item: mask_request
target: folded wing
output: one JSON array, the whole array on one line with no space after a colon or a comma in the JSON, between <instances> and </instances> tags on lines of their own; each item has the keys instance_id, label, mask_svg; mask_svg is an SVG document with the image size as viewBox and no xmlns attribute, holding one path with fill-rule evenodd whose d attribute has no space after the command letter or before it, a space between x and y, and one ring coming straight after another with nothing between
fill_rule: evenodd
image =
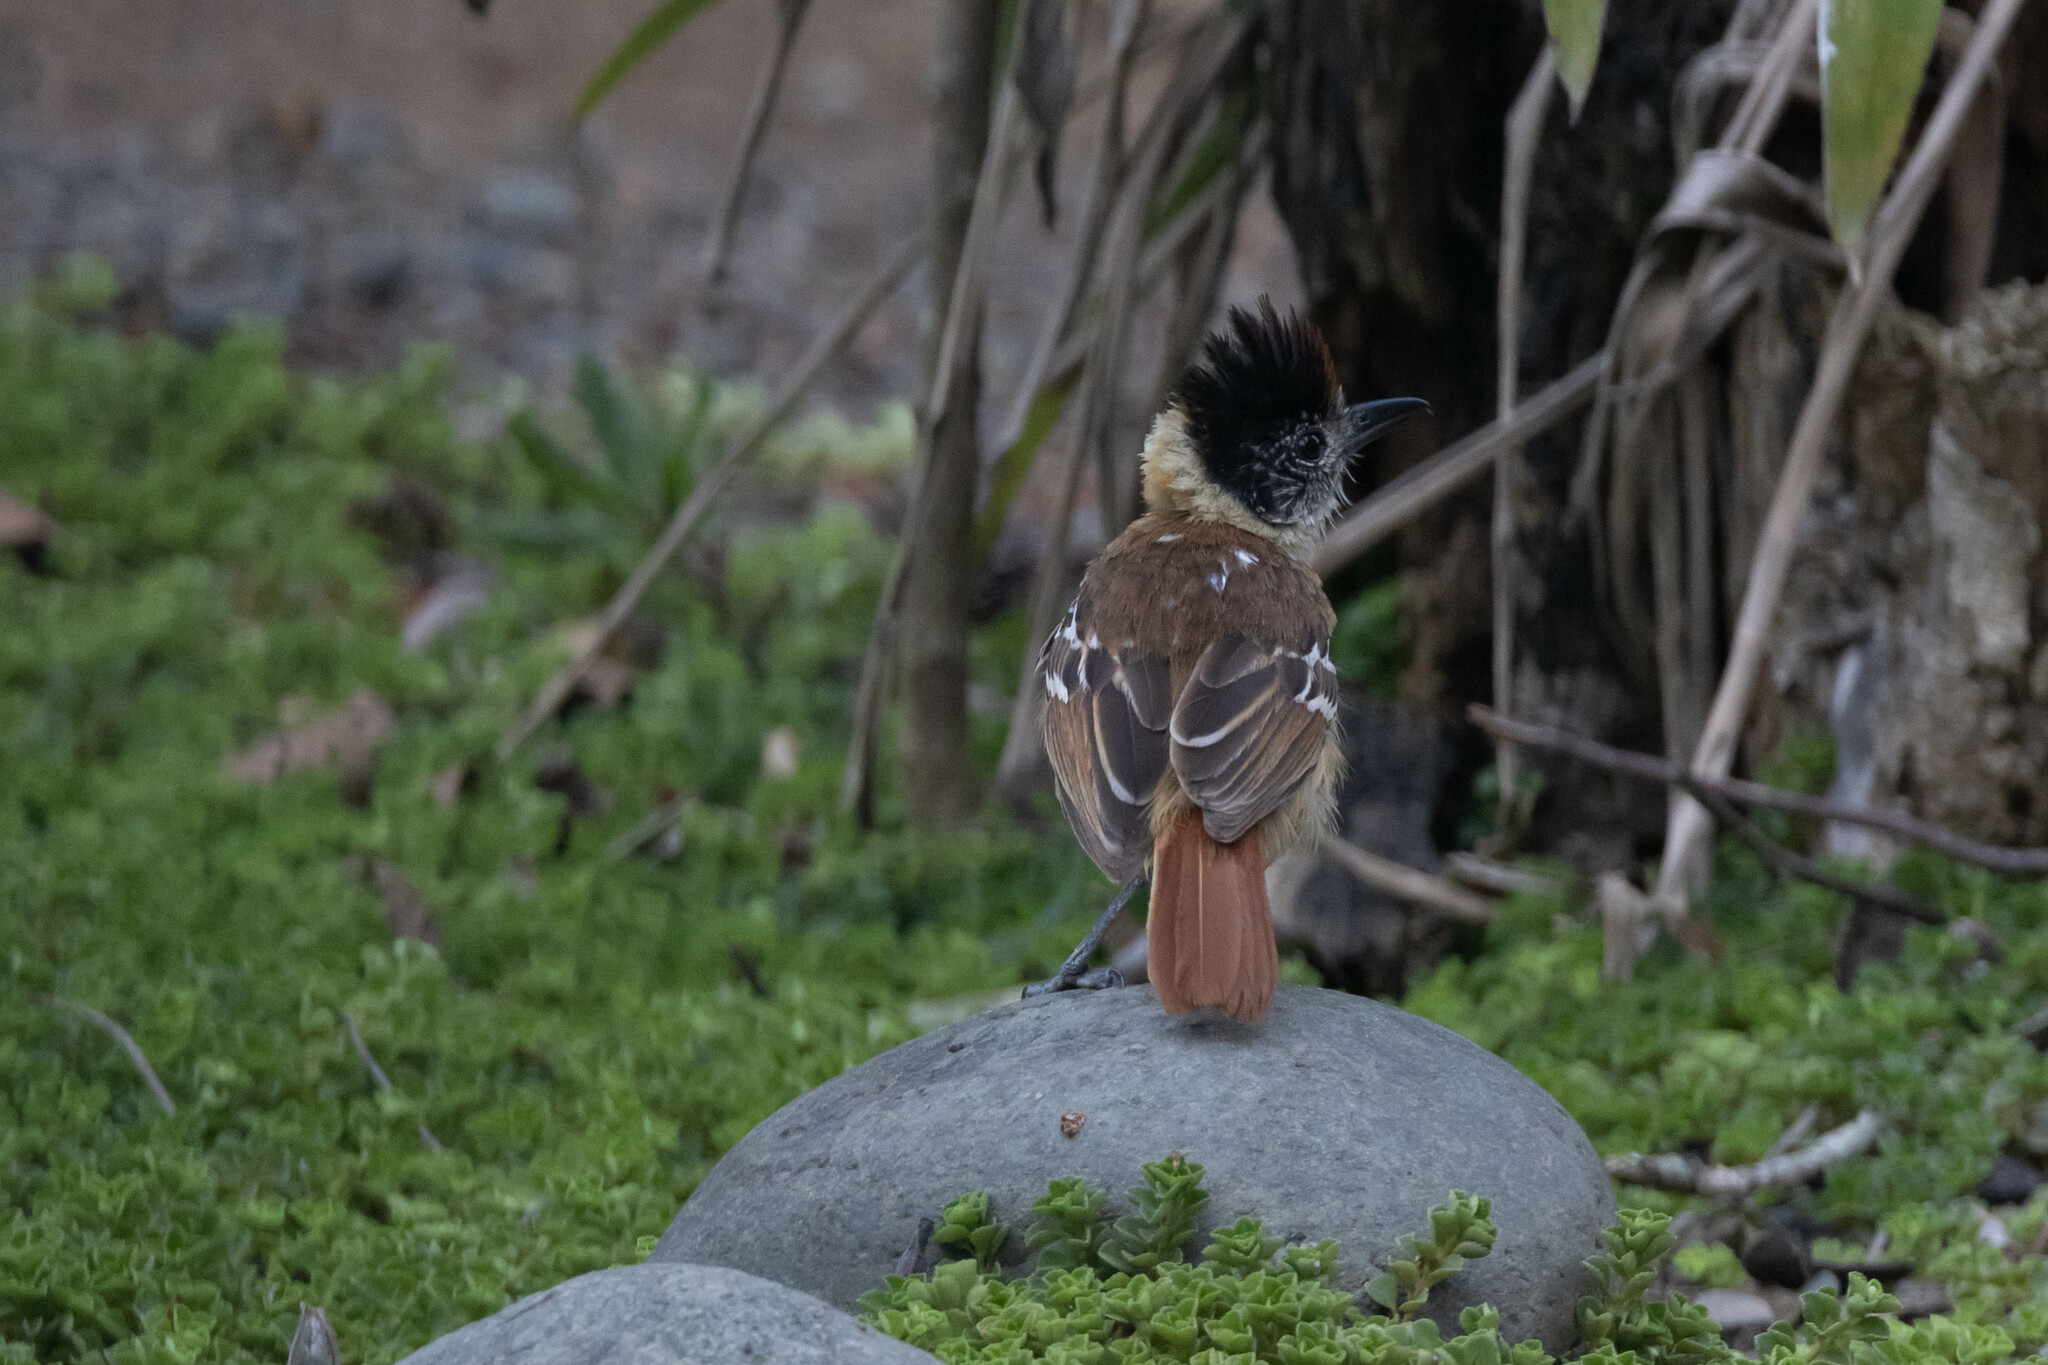
<instances>
[{"instance_id":1,"label":"folded wing","mask_svg":"<svg viewBox=\"0 0 2048 1365\"><path fill-rule=\"evenodd\" d=\"M1149 820L1154 791L1169 762L1168 728L1172 713L1171 677L1167 659L1129 647L1119 650L1106 647L1086 624L1079 601L1047 642L1041 660L1046 697L1043 728L1061 805L1080 843L1105 874L1121 883L1141 872L1152 841Z\"/></svg>"},{"instance_id":2,"label":"folded wing","mask_svg":"<svg viewBox=\"0 0 2048 1365\"><path fill-rule=\"evenodd\" d=\"M1337 679L1324 638L1304 652L1236 634L1213 642L1199 658L1174 707L1169 728L1171 764L1188 796L1204 811L1204 827L1212 838L1225 843L1237 840L1298 790L1314 769L1336 715Z\"/></svg>"}]
</instances>

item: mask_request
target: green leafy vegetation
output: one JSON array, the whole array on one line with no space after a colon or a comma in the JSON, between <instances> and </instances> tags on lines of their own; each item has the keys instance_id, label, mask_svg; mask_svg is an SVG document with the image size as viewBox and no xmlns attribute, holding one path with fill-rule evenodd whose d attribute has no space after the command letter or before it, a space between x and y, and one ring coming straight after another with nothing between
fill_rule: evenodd
<instances>
[{"instance_id":1,"label":"green leafy vegetation","mask_svg":"<svg viewBox=\"0 0 2048 1365\"><path fill-rule=\"evenodd\" d=\"M1045 835L997 823L944 837L909 828L887 782L872 834L836 814L847 713L887 552L856 498L909 449L901 409L862 429L815 418L774 439L751 482L645 600L656 639L621 705L583 704L502 765L490 746L630 568L645 530L759 408L748 391L677 374L641 387L587 369L570 410L525 416L502 438L456 440L445 358L422 350L393 373L355 382L293 375L265 331L232 330L209 352L95 329L106 277L82 266L0 316L0 487L50 512L59 528L36 566L0 553L0 1361L279 1362L301 1299L327 1308L348 1361L381 1365L526 1293L641 1255L712 1161L773 1108L976 998L1047 974L1103 901L1104 885L1052 816ZM2048 1161L2048 1064L2012 1026L2048 1001L2045 893L1915 854L1897 880L1986 932L1909 931L1899 960L1868 965L1847 994L1832 984L1843 906L1726 849L1702 916L1725 945L1719 963L1660 944L1626 984L1600 978L1601 926L1576 895L1519 897L1417 986L1408 1004L1501 1053L1560 1098L1606 1152L1696 1150L1731 1164L1759 1158L1812 1107L1814 1132L1874 1110L1885 1135L1808 1187L1763 1191L1743 1219L1816 1229L1844 1262L1878 1235L1952 1302L1949 1314L1900 1326L1857 1284L1766 1348L1788 1360L1993 1360L2048 1344L2048 1201L1990 1210L1970 1196L1999 1153ZM1024 1234L1035 1276L995 1282L981 1268L1014 1247L985 1201L948 1207L941 1244L962 1259L927 1280L931 1311L1050 1322L1084 1299L1148 1327L1143 1342L1264 1359L1489 1362L1516 1358L1483 1314L1448 1341L1398 1314L1488 1245L1484 1201L1456 1199L1381 1262L1378 1305L1330 1299L1335 1247L1279 1247L1253 1222L1218 1230L1195 1265L1182 1261L1204 1199L1196 1167L1163 1163L1124 1207L1077 1182L1055 1182ZM1746 1284L1736 1233L1662 1223L1688 1201L1636 1192L1587 1318L1600 1360L1694 1360L1717 1345L1665 1289ZM360 773L314 763L253 783L227 761L368 691L389 708L390 730ZM1384 688L1401 661L1390 585L1344 607L1337 659L1353 678ZM400 627L447 556L489 567L483 606L411 652ZM166 1115L112 1038L46 997L98 1007L131 1031L177 1107ZM975 639L976 679L1011 687L1024 634L1012 612ZM1779 780L1824 783L1828 754L1792 747ZM995 715L975 735L990 763L1002 741ZM1241 1307L1237 1338L1199 1337Z\"/></svg>"},{"instance_id":2,"label":"green leafy vegetation","mask_svg":"<svg viewBox=\"0 0 2048 1365\"><path fill-rule=\"evenodd\" d=\"M813 498L791 519L728 517L692 570L662 577L647 610L668 629L666 654L615 710L585 706L503 767L486 760L494 735L566 653L559 626L597 609L631 563L624 537L506 537L501 529L596 506L512 440L462 443L449 433L444 360L429 351L368 384L303 378L285 370L274 335L237 330L206 354L81 327L105 293L101 273L83 268L0 320L0 486L48 510L60 526L40 575L0 554L0 1297L0 1341L38 1361L280 1361L301 1299L327 1307L348 1361L382 1362L566 1276L636 1258L715 1157L781 1102L912 1034L905 1002L982 992L1050 970L1097 907L1099 879L1070 844L995 828L943 839L906 829L886 788L881 832L862 837L833 815L847 699L887 551L855 504ZM447 506L446 549L489 561L497 580L487 605L417 654L398 643L412 581L360 515L400 476ZM254 786L225 774L224 758L363 689L375 690L397 718L362 792L317 766ZM804 424L776 443L756 503L863 474L904 430L894 414L872 432ZM130 1028L178 1106L165 1116L110 1037L36 1000L46 994L99 1007ZM440 949L392 936L368 862L399 870L436 920ZM704 446L744 424L747 395L725 391L703 412L694 380L673 389L657 432L696 418ZM607 844L674 794L681 798L672 856L607 858ZM533 773L566 753L610 799L609 810L577 815ZM581 409L545 420L563 458L611 469ZM799 740L793 773L764 774L763 736L786 725ZM392 1083L381 1093L347 1037L346 1015ZM820 437L855 459L820 476ZM434 779L453 772L464 794L439 801Z\"/></svg>"},{"instance_id":3,"label":"green leafy vegetation","mask_svg":"<svg viewBox=\"0 0 2048 1365\"><path fill-rule=\"evenodd\" d=\"M1144 1183L1128 1191L1134 1212L1110 1223L1103 1194L1074 1179L1056 1180L1033 1206L1027 1244L1042 1249L1035 1265L1019 1278L1005 1278L992 1262L1010 1230L993 1220L987 1194L963 1195L941 1213L939 1244L974 1249L921 1275L893 1275L861 1301L868 1322L952 1365L1124 1365L1135 1362L1229 1365L1547 1365L1554 1359L1537 1340L1507 1341L1496 1308L1478 1304L1459 1311L1457 1334L1446 1339L1436 1321L1422 1316L1432 1289L1491 1251L1496 1238L1488 1200L1457 1192L1430 1213L1427 1233L1403 1235L1364 1290L1377 1312L1337 1288L1341 1249L1335 1241L1288 1246L1250 1217L1214 1232L1197 1263L1184 1259L1204 1195L1202 1167L1177 1154L1143 1167ZM1601 1365L1702 1365L1737 1359L1704 1309L1681 1294L1647 1298L1676 1243L1668 1213L1627 1208L1605 1236L1606 1251L1586 1261L1590 1290L1576 1307L1581 1339L1574 1357ZM2010 1357L2014 1342L1999 1329L1948 1319L1909 1325L1896 1321L1900 1303L1876 1281L1852 1272L1845 1291L1819 1290L1803 1296L1799 1323L1774 1325L1759 1337L1759 1357L1773 1365L1989 1361Z\"/></svg>"}]
</instances>

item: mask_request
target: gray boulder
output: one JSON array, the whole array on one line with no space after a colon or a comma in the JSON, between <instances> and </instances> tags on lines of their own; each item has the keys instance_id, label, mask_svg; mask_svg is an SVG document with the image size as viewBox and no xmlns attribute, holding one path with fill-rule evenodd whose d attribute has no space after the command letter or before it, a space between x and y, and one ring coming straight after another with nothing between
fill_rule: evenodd
<instances>
[{"instance_id":1,"label":"gray boulder","mask_svg":"<svg viewBox=\"0 0 2048 1365\"><path fill-rule=\"evenodd\" d=\"M468 1325L406 1357L401 1365L706 1365L931 1365L932 1356L875 1331L808 1295L728 1268L685 1264L650 1264L597 1271L521 1299L493 1316Z\"/></svg>"},{"instance_id":2,"label":"gray boulder","mask_svg":"<svg viewBox=\"0 0 2048 1365\"><path fill-rule=\"evenodd\" d=\"M1615 1212L1611 1188L1591 1143L1552 1097L1497 1057L1442 1027L1382 1003L1325 990L1283 985L1264 1024L1249 1027L1217 1016L1166 1016L1149 987L1050 996L1008 1005L904 1044L795 1100L750 1132L706 1175L649 1258L728 1265L790 1284L844 1308L883 1282L925 1218L963 1191L988 1190L996 1217L1018 1229L1005 1254L1020 1261L1029 1206L1052 1178L1077 1175L1111 1191L1118 1212L1143 1163L1177 1151L1206 1167L1210 1202L1190 1255L1213 1228L1253 1215L1287 1240L1339 1239L1346 1257L1341 1285L1356 1292L1402 1233L1427 1230L1426 1212L1456 1188L1491 1198L1498 1245L1432 1294L1431 1312L1448 1326L1461 1306L1492 1302L1512 1336L1539 1335L1553 1351L1569 1344L1587 1258ZM1081 1115L1071 1138L1061 1120Z\"/></svg>"}]
</instances>

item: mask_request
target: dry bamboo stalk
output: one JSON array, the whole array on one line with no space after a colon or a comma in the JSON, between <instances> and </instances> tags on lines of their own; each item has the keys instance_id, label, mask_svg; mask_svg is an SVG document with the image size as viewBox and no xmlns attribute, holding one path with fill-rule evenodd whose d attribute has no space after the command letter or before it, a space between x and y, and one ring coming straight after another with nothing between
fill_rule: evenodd
<instances>
[{"instance_id":1,"label":"dry bamboo stalk","mask_svg":"<svg viewBox=\"0 0 2048 1365\"><path fill-rule=\"evenodd\" d=\"M1108 68L1108 100L1102 135L1090 168L1089 183L1081 217L1082 224L1067 276L1052 307L1048 308L1008 416L994 447L1000 451L1009 448L1020 438L1059 343L1066 334L1093 272L1103 233L1122 178L1125 159L1122 143L1135 35L1143 19L1144 0L1120 0L1111 20L1106 61Z\"/></svg>"},{"instance_id":2,"label":"dry bamboo stalk","mask_svg":"<svg viewBox=\"0 0 2048 1365\"><path fill-rule=\"evenodd\" d=\"M1556 48L1547 43L1530 71L1506 119L1501 219L1501 248L1496 307L1497 355L1497 421L1505 424L1513 417L1519 385L1520 311L1530 192L1536 149L1555 87ZM1514 488L1521 464L1519 442L1504 446L1494 460L1495 483L1491 530L1493 636L1492 659L1494 705L1505 714L1513 714L1515 546ZM1516 750L1505 738L1496 745L1496 768L1500 794L1498 836L1506 842L1519 827L1523 813Z\"/></svg>"},{"instance_id":3,"label":"dry bamboo stalk","mask_svg":"<svg viewBox=\"0 0 2048 1365\"><path fill-rule=\"evenodd\" d=\"M1726 777L1761 667L1766 639L1791 564L1799 522L1809 500L1851 374L1880 302L1887 296L1901 257L1944 171L1946 160L1982 83L1995 68L1996 55L2025 0L1989 0L1961 63L1952 75L1911 156L1876 215L1867 238L1862 277L1846 286L1834 310L1812 387L1789 446L1782 473L1757 544L1723 673L1691 764L1693 772L1712 777ZM1656 897L1668 914L1681 914L1711 827L1706 810L1695 800L1673 803Z\"/></svg>"},{"instance_id":4,"label":"dry bamboo stalk","mask_svg":"<svg viewBox=\"0 0 2048 1365\"><path fill-rule=\"evenodd\" d=\"M1374 492L1335 523L1315 551L1311 566L1326 577L1358 558L1412 520L1486 471L1501 449L1525 442L1570 416L1591 399L1608 357L1602 351L1516 406L1508 421L1495 420L1442 450Z\"/></svg>"},{"instance_id":5,"label":"dry bamboo stalk","mask_svg":"<svg viewBox=\"0 0 2048 1365\"><path fill-rule=\"evenodd\" d=\"M721 494L741 464L756 452L772 430L787 416L828 361L840 351L925 253L927 241L921 235L900 247L829 330L794 367L761 416L700 479L654 543L599 616L592 638L544 684L527 710L502 733L495 748L500 762L509 758L560 705L636 606L653 580Z\"/></svg>"},{"instance_id":6,"label":"dry bamboo stalk","mask_svg":"<svg viewBox=\"0 0 2048 1365\"><path fill-rule=\"evenodd\" d=\"M746 193L773 113L795 41L812 0L780 0L776 41L750 101L742 140L714 220L714 227L705 252L703 272L708 285L716 286L725 276L732 241Z\"/></svg>"}]
</instances>

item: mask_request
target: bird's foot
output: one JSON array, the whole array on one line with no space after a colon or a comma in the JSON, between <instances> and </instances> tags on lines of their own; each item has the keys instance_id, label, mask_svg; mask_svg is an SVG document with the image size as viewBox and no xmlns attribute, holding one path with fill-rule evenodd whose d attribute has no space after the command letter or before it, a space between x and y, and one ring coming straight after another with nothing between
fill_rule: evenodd
<instances>
[{"instance_id":1,"label":"bird's foot","mask_svg":"<svg viewBox=\"0 0 2048 1365\"><path fill-rule=\"evenodd\" d=\"M1063 972L1045 981L1023 987L1022 998L1027 999L1068 990L1098 990L1118 988L1127 984L1123 973L1114 967L1104 967L1071 974Z\"/></svg>"},{"instance_id":2,"label":"bird's foot","mask_svg":"<svg viewBox=\"0 0 2048 1365\"><path fill-rule=\"evenodd\" d=\"M1119 987L1125 984L1123 973L1112 966L1089 970L1087 963L1110 926L1144 880L1141 875L1124 884L1053 978L1024 987L1022 998L1028 999L1041 995L1076 989L1097 990Z\"/></svg>"}]
</instances>

